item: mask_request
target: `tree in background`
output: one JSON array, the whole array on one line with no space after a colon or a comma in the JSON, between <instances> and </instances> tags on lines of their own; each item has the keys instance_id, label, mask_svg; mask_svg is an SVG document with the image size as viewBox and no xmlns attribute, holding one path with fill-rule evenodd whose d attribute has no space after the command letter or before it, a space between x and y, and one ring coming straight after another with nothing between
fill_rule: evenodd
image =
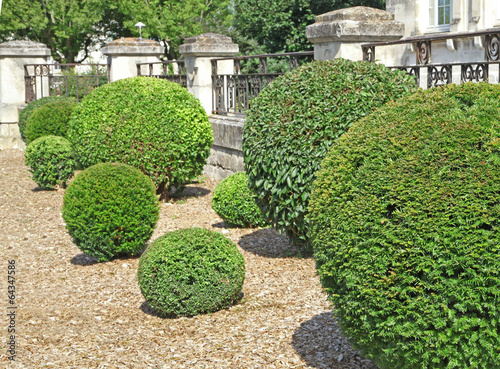
<instances>
[{"instance_id":1,"label":"tree in background","mask_svg":"<svg viewBox=\"0 0 500 369\"><path fill-rule=\"evenodd\" d=\"M342 8L354 6L367 6L384 9L386 0L234 0L234 32L233 37L240 46L240 50L245 51L245 44L250 46L257 44L262 46L260 52L270 53L303 51L312 50L312 44L306 39L305 30L307 25L314 23L316 15L325 13Z\"/></svg>"},{"instance_id":2,"label":"tree in background","mask_svg":"<svg viewBox=\"0 0 500 369\"><path fill-rule=\"evenodd\" d=\"M112 39L120 37L139 36L135 23L140 22L147 24L142 33L143 37L162 41L167 44L170 57L176 57L178 48L184 38L208 31L216 25L229 28L231 15L230 0L51 0L4 0L0 20L0 42L18 39L26 39L44 43L51 49L53 58L59 62L81 62L87 58L90 50L101 46ZM78 60L78 53L83 50L83 56Z\"/></svg>"}]
</instances>

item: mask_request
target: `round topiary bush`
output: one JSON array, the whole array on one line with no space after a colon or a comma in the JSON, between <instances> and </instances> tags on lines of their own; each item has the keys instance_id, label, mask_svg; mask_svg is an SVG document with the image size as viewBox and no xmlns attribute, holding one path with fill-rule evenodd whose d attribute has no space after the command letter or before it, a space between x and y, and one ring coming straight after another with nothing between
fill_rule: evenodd
<instances>
[{"instance_id":1,"label":"round topiary bush","mask_svg":"<svg viewBox=\"0 0 500 369\"><path fill-rule=\"evenodd\" d=\"M217 311L228 307L240 298L245 275L245 267L244 258L235 244L220 233L199 228L190 228L170 232L151 243L140 259L138 270L138 282L143 295L150 306L154 308L159 315L166 316L190 316Z\"/></svg>"},{"instance_id":2,"label":"round topiary bush","mask_svg":"<svg viewBox=\"0 0 500 369\"><path fill-rule=\"evenodd\" d=\"M49 102L38 108L32 112L27 121L25 132L26 142L29 143L40 137L48 135L67 137L68 126L68 122L74 109L77 104L73 100L67 99L57 99L57 100Z\"/></svg>"},{"instance_id":3,"label":"round topiary bush","mask_svg":"<svg viewBox=\"0 0 500 369\"><path fill-rule=\"evenodd\" d=\"M256 202L256 196L248 187L247 182L248 178L245 172L240 172L229 176L218 184L214 191L212 199L212 208L228 225L238 227L254 227L265 226L266 223Z\"/></svg>"},{"instance_id":4,"label":"round topiary bush","mask_svg":"<svg viewBox=\"0 0 500 369\"><path fill-rule=\"evenodd\" d=\"M44 136L35 140L28 145L25 152L25 160L33 179L41 189L53 189L59 186L65 187L67 182L74 174L76 163L70 142L66 138L55 136Z\"/></svg>"},{"instance_id":5,"label":"round topiary bush","mask_svg":"<svg viewBox=\"0 0 500 369\"><path fill-rule=\"evenodd\" d=\"M298 68L277 79L263 90L261 94L254 100L247 116L243 134L243 151L245 166L249 179L249 187L257 193L259 206L264 216L268 220L281 232L285 232L292 242L307 251L311 247L306 233L307 225L304 220L313 182L322 160L333 143L358 119L367 115L385 103L415 91L417 87L413 78L400 71L392 71L379 64L336 59L332 61L317 61Z\"/></svg>"},{"instance_id":6,"label":"round topiary bush","mask_svg":"<svg viewBox=\"0 0 500 369\"><path fill-rule=\"evenodd\" d=\"M204 165L213 141L212 130L206 114L198 99L178 84L157 78L137 77L120 80L95 89L80 102L73 115L70 124L70 140L74 146L79 162L85 167L101 162L122 162L134 166L150 177L157 188L157 192L162 195L162 199L166 198L172 187L179 188L185 182L201 174Z\"/></svg>"},{"instance_id":7,"label":"round topiary bush","mask_svg":"<svg viewBox=\"0 0 500 369\"><path fill-rule=\"evenodd\" d=\"M466 84L424 91L390 104L356 123L347 134L340 138L324 160L312 193L308 217L318 271L323 285L329 294L342 329L363 353L376 361L380 368L500 368L500 190L500 85Z\"/></svg>"},{"instance_id":8,"label":"round topiary bush","mask_svg":"<svg viewBox=\"0 0 500 369\"><path fill-rule=\"evenodd\" d=\"M77 175L73 181L68 187L63 199L62 215L68 231L74 242L80 249L91 257L95 257L100 261L107 261L118 256L133 256L139 254L152 234L159 217L159 204L152 181L140 171L128 165L109 163L101 163L88 168Z\"/></svg>"},{"instance_id":9,"label":"round topiary bush","mask_svg":"<svg viewBox=\"0 0 500 369\"><path fill-rule=\"evenodd\" d=\"M23 109L19 115L19 120L18 124L22 139L26 141L25 131L27 122L32 113L38 108L50 102L53 102L58 100L65 99L64 97L54 96L49 96L35 100L31 102Z\"/></svg>"}]
</instances>

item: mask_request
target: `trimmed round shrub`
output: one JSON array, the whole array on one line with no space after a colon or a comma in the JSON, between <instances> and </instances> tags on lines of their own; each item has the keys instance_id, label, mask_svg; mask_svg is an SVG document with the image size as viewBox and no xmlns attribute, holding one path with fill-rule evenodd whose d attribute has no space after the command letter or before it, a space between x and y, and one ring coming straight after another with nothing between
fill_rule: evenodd
<instances>
[{"instance_id":1,"label":"trimmed round shrub","mask_svg":"<svg viewBox=\"0 0 500 369\"><path fill-rule=\"evenodd\" d=\"M266 223L256 202L256 196L248 187L247 182L248 178L245 172L240 172L229 176L218 184L213 193L212 202L212 208L228 225L238 227L254 227L265 226Z\"/></svg>"},{"instance_id":2,"label":"trimmed round shrub","mask_svg":"<svg viewBox=\"0 0 500 369\"><path fill-rule=\"evenodd\" d=\"M340 138L324 160L316 181L309 206L310 233L321 282L330 296L341 328L364 354L376 361L380 368L500 368L500 126L500 85L465 84L423 91L390 104L356 123L347 134Z\"/></svg>"},{"instance_id":3,"label":"trimmed round shrub","mask_svg":"<svg viewBox=\"0 0 500 369\"><path fill-rule=\"evenodd\" d=\"M77 175L73 181L68 187L63 199L62 215L68 231L74 242L84 253L101 261L107 261L119 256L134 256L139 254L145 246L145 242L151 237L159 217L159 204L152 181L140 171L128 165L113 163L101 163L88 168Z\"/></svg>"},{"instance_id":4,"label":"trimmed round shrub","mask_svg":"<svg viewBox=\"0 0 500 369\"><path fill-rule=\"evenodd\" d=\"M56 96L48 96L50 97L45 97L35 100L31 102L23 109L19 115L19 120L18 124L22 139L26 141L25 131L27 122L32 113L38 108L50 102L53 102L58 100L65 99L64 97Z\"/></svg>"},{"instance_id":5,"label":"trimmed round shrub","mask_svg":"<svg viewBox=\"0 0 500 369\"><path fill-rule=\"evenodd\" d=\"M285 232L292 242L305 251L310 251L310 244L306 233L307 225L305 220L306 210L316 172L320 169L320 164L328 150L341 135L358 119L369 114L386 102L414 92L417 88L413 78L400 71L392 71L379 64L336 59L332 61L316 61L296 69L278 78L263 90L261 94L254 100L248 113L243 133L243 151L245 166L249 179L249 187L255 191L258 197L258 204L264 216L268 220L281 232Z\"/></svg>"},{"instance_id":6,"label":"trimmed round shrub","mask_svg":"<svg viewBox=\"0 0 500 369\"><path fill-rule=\"evenodd\" d=\"M66 183L74 174L76 163L71 145L67 139L57 136L44 136L35 140L28 145L25 152L25 160L33 179L41 189L53 189L57 186L66 187Z\"/></svg>"},{"instance_id":7,"label":"trimmed round shrub","mask_svg":"<svg viewBox=\"0 0 500 369\"><path fill-rule=\"evenodd\" d=\"M121 162L134 166L150 177L162 199L167 198L172 187L178 188L201 173L213 141L212 130L207 116L198 99L178 84L160 79L144 77L138 77L120 80L100 87L94 90L81 101L75 111L70 122L70 140L74 146L79 162L85 167L101 162Z\"/></svg>"},{"instance_id":8,"label":"trimmed round shrub","mask_svg":"<svg viewBox=\"0 0 500 369\"><path fill-rule=\"evenodd\" d=\"M159 315L172 317L181 316L191 316L213 312L229 307L241 297L241 292L245 276L245 267L244 258L235 244L220 233L200 228L188 228L167 233L150 244L145 252L140 258L137 277L141 291L149 305L154 308Z\"/></svg>"},{"instance_id":9,"label":"trimmed round shrub","mask_svg":"<svg viewBox=\"0 0 500 369\"><path fill-rule=\"evenodd\" d=\"M25 132L26 142L29 143L40 137L48 135L67 137L68 126L68 122L74 109L77 104L73 100L67 99L59 99L47 103L33 111L27 121Z\"/></svg>"}]
</instances>

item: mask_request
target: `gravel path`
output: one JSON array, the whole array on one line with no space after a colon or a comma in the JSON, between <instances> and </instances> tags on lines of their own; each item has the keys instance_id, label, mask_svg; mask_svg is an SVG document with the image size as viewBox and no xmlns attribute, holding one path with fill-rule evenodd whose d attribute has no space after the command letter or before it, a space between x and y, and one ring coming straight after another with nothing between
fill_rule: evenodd
<instances>
[{"instance_id":1,"label":"gravel path","mask_svg":"<svg viewBox=\"0 0 500 369\"><path fill-rule=\"evenodd\" d=\"M0 367L23 368L212 368L377 368L371 362L362 358L351 348L333 320L327 299L320 286L313 260L294 257L296 250L288 245L285 239L271 229L228 229L211 208L211 195L217 181L208 179L189 185L183 197L161 205L161 216L152 240L169 231L187 227L197 226L222 232L239 246L246 260L246 278L240 303L226 310L191 318L159 319L143 299L136 281L137 259L120 259L105 263L96 263L77 248L67 234L60 213L64 190L40 191L32 180L24 164L23 154L16 150L0 150L0 236L2 311L0 350ZM15 303L17 307L15 319L15 363L7 359L8 326L7 268L9 260L15 260Z\"/></svg>"}]
</instances>

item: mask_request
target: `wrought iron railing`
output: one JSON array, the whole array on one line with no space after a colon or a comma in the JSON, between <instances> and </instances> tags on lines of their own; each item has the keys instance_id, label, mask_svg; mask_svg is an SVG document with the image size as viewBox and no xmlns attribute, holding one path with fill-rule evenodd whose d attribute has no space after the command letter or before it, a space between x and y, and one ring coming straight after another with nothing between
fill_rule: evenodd
<instances>
[{"instance_id":1,"label":"wrought iron railing","mask_svg":"<svg viewBox=\"0 0 500 369\"><path fill-rule=\"evenodd\" d=\"M187 77L185 68L185 64L183 60L175 60L171 61L154 62L146 63L137 63L137 75L164 79L177 83L184 87L187 87Z\"/></svg>"},{"instance_id":2,"label":"wrought iron railing","mask_svg":"<svg viewBox=\"0 0 500 369\"><path fill-rule=\"evenodd\" d=\"M212 114L228 115L228 113L239 114L244 114L246 110L250 107L251 102L262 90L266 86L279 76L285 73L282 62L287 61L286 69L292 70L304 61L311 61L315 52L302 52L258 55L212 59ZM222 63L229 63L233 62L229 69L234 69L229 73L224 73ZM272 58L279 61L268 65L268 58ZM243 65L246 61L247 65Z\"/></svg>"},{"instance_id":3,"label":"wrought iron railing","mask_svg":"<svg viewBox=\"0 0 500 369\"><path fill-rule=\"evenodd\" d=\"M43 97L52 96L59 96L72 97L79 101L94 89L109 82L109 69L107 64L24 64L25 78L25 99L26 103L30 102Z\"/></svg>"},{"instance_id":4,"label":"wrought iron railing","mask_svg":"<svg viewBox=\"0 0 500 369\"><path fill-rule=\"evenodd\" d=\"M364 61L374 62L376 59L376 48L378 47L399 45L404 44L413 44L415 48L416 59L414 64L410 65L388 66L389 68L404 70L411 75L415 76L417 84L420 85L421 79L425 77L427 81L426 86L428 88L453 83L491 81L500 81L500 29L489 29L475 32L457 33L452 33L414 37L409 37L394 41L367 43L362 45L363 57ZM483 60L455 63L432 63L432 43L438 41L453 41L457 39L466 39L466 38L479 40L484 47L485 51Z\"/></svg>"}]
</instances>

